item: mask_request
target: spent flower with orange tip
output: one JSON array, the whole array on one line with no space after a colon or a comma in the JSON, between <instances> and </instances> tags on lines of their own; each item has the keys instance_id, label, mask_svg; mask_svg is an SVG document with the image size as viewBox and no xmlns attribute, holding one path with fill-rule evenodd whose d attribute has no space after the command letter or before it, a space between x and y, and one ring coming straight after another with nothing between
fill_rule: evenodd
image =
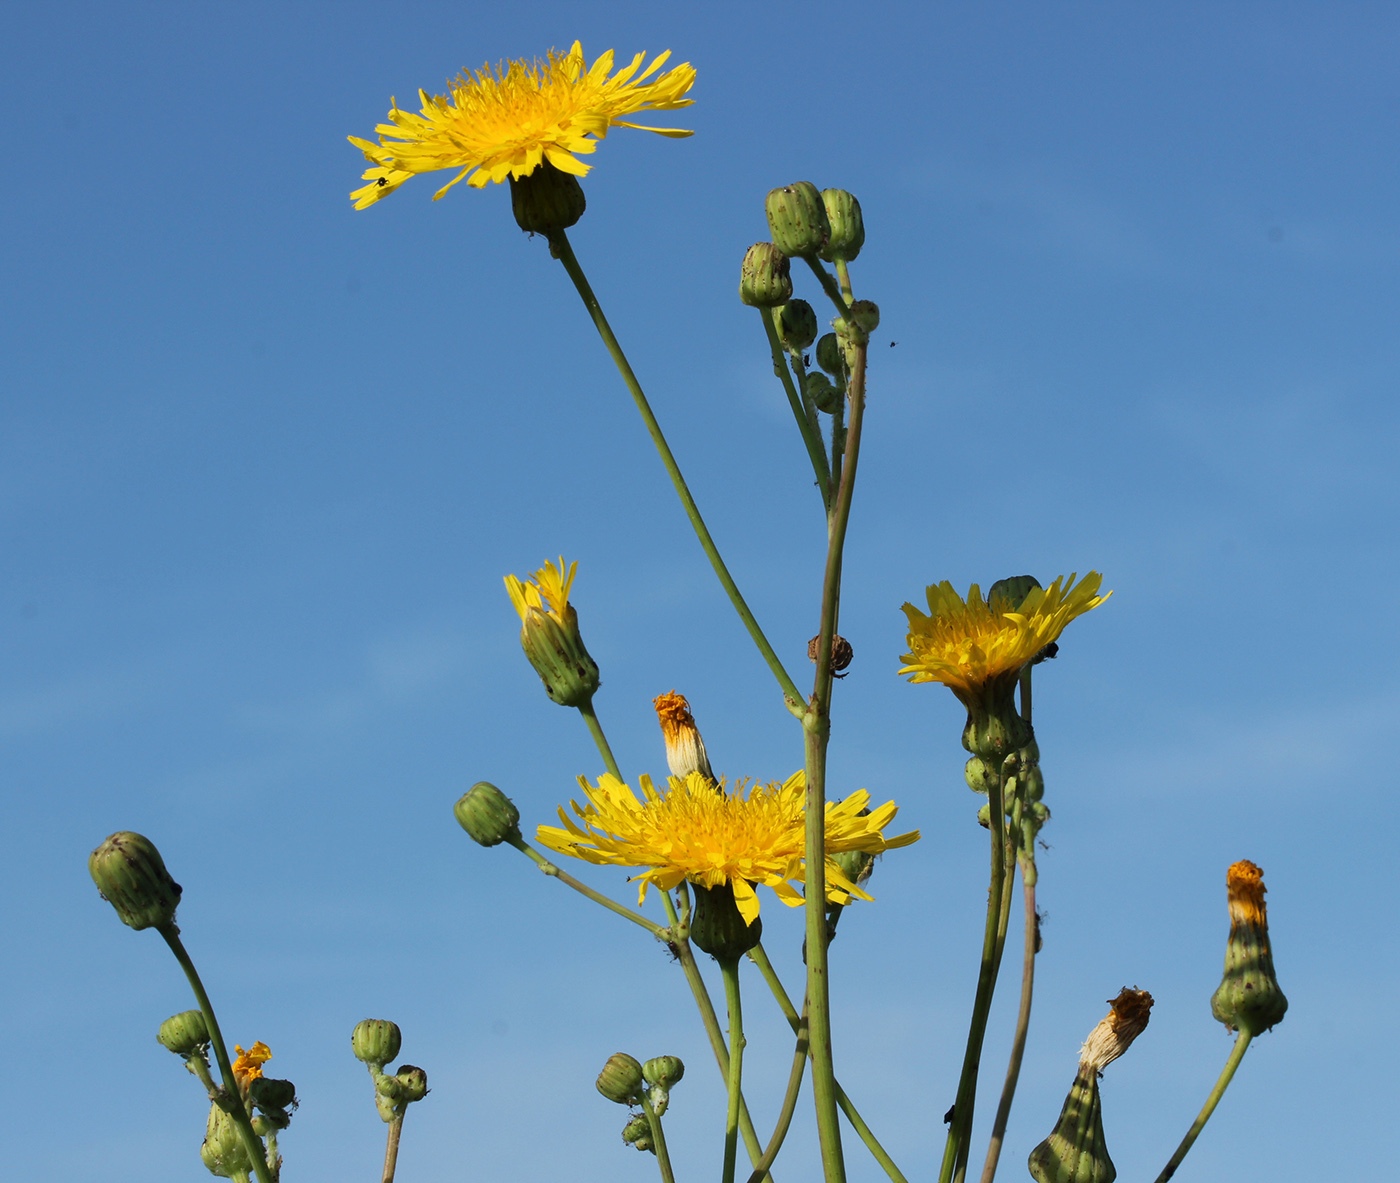
<instances>
[{"instance_id":1,"label":"spent flower with orange tip","mask_svg":"<svg viewBox=\"0 0 1400 1183\"><path fill-rule=\"evenodd\" d=\"M1276 979L1268 928L1263 871L1251 861L1241 860L1231 865L1227 872L1227 902L1230 924L1223 978L1211 1001L1213 1015L1229 1029L1242 1031L1252 1036L1272 1027L1284 1017L1289 1004Z\"/></svg>"},{"instance_id":2,"label":"spent flower with orange tip","mask_svg":"<svg viewBox=\"0 0 1400 1183\"><path fill-rule=\"evenodd\" d=\"M665 745L668 767L672 776L683 778L696 771L712 782L717 780L710 765L705 748L686 698L673 690L653 698L653 705L658 717Z\"/></svg>"},{"instance_id":3,"label":"spent flower with orange tip","mask_svg":"<svg viewBox=\"0 0 1400 1183\"><path fill-rule=\"evenodd\" d=\"M577 40L566 54L550 50L545 60L514 60L457 76L445 96L419 91L421 109L418 115L399 109L394 99L386 122L376 127L378 142L348 136L371 164L361 177L368 183L351 194L356 209L366 209L415 175L447 169L459 170L434 196L435 200L464 178L472 188L523 178L545 163L566 174L585 176L590 168L578 158L593 153L612 126L646 130L670 137L686 137L692 131L634 123L624 117L641 112L678 109L694 103L687 95L695 80L695 70L687 62L661 72L671 53L666 50L644 68L645 52L613 74L614 56L610 49L589 65Z\"/></svg>"},{"instance_id":4,"label":"spent flower with orange tip","mask_svg":"<svg viewBox=\"0 0 1400 1183\"><path fill-rule=\"evenodd\" d=\"M232 1065L233 1072L241 1087L246 1089L251 1082L263 1076L262 1066L272 1058L272 1054L267 1045L260 1041L255 1041L251 1048L246 1050L241 1046L235 1045L236 1058Z\"/></svg>"}]
</instances>

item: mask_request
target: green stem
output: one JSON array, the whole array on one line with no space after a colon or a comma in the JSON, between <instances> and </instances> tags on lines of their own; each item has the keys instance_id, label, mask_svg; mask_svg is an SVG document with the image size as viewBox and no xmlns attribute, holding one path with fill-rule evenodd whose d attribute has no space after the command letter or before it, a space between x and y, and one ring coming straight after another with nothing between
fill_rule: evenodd
<instances>
[{"instance_id":1,"label":"green stem","mask_svg":"<svg viewBox=\"0 0 1400 1183\"><path fill-rule=\"evenodd\" d=\"M185 973L204 1018L220 1071L226 1104L222 1105L232 1120L259 1183L274 1183L266 1158L266 1148L252 1128L248 1111L242 1097L212 1005L196 969L180 938L178 929L172 922L157 926L158 930Z\"/></svg>"},{"instance_id":2,"label":"green stem","mask_svg":"<svg viewBox=\"0 0 1400 1183\"><path fill-rule=\"evenodd\" d=\"M978 980L963 1063L938 1183L961 1180L965 1172L971 1134L980 1057L999 965L998 934L1002 932L1002 901L1005 885L1005 819L1003 809L1003 793L1006 781L1006 768L1003 762L999 776L993 779L989 794L989 816L991 836L991 868L988 905Z\"/></svg>"},{"instance_id":3,"label":"green stem","mask_svg":"<svg viewBox=\"0 0 1400 1183\"><path fill-rule=\"evenodd\" d=\"M1252 1034L1241 1029L1230 1055L1202 1109L1173 1155L1156 1179L1154 1183L1165 1183L1172 1178L1177 1168L1184 1159L1211 1116L1231 1081L1252 1040Z\"/></svg>"},{"instance_id":4,"label":"green stem","mask_svg":"<svg viewBox=\"0 0 1400 1183\"><path fill-rule=\"evenodd\" d=\"M744 599L720 555L645 395L584 274L565 233L561 230L549 236L551 251L560 260L574 284L604 344L615 363L634 401L699 541L731 603L780 687L789 710L800 719L805 709L802 696L767 639Z\"/></svg>"},{"instance_id":5,"label":"green stem","mask_svg":"<svg viewBox=\"0 0 1400 1183\"><path fill-rule=\"evenodd\" d=\"M404 1117L404 1113L396 1113L388 1125L386 1150L381 1183L394 1183L397 1159Z\"/></svg>"},{"instance_id":6,"label":"green stem","mask_svg":"<svg viewBox=\"0 0 1400 1183\"><path fill-rule=\"evenodd\" d=\"M837 274L841 292L848 305L853 301L853 291L849 275L848 264L844 258L836 261Z\"/></svg>"},{"instance_id":7,"label":"green stem","mask_svg":"<svg viewBox=\"0 0 1400 1183\"><path fill-rule=\"evenodd\" d=\"M644 928L659 940L669 942L672 938L671 931L607 897L577 880L544 857L521 838L517 840L507 838L508 842L534 862L545 875L555 878L592 901Z\"/></svg>"},{"instance_id":8,"label":"green stem","mask_svg":"<svg viewBox=\"0 0 1400 1183\"><path fill-rule=\"evenodd\" d=\"M761 1159L746 1183L761 1183L764 1174L775 1160L787 1135L795 1111L807 1058L809 1045L805 1011L800 1022L790 1075L775 1128Z\"/></svg>"},{"instance_id":9,"label":"green stem","mask_svg":"<svg viewBox=\"0 0 1400 1183\"><path fill-rule=\"evenodd\" d=\"M786 352L778 334L774 320L777 314L777 309L758 308L766 332L771 352L774 373L781 381L809 456L824 508L829 511L831 503L831 475L824 446L813 417L809 415L805 395L796 389L788 365Z\"/></svg>"},{"instance_id":10,"label":"green stem","mask_svg":"<svg viewBox=\"0 0 1400 1183\"><path fill-rule=\"evenodd\" d=\"M1022 986L1016 1027L1006 1076L994 1121L992 1132L980 1183L992 1183L996 1172L1022 1063L1027 1038L1032 1005L1038 926L1036 911L1036 888L1034 882L1023 880L1024 916L1025 934L1024 938Z\"/></svg>"},{"instance_id":11,"label":"green stem","mask_svg":"<svg viewBox=\"0 0 1400 1183\"><path fill-rule=\"evenodd\" d=\"M584 719L603 760L606 770L620 781L624 779L622 776L609 744L598 720L590 700L577 708Z\"/></svg>"},{"instance_id":12,"label":"green stem","mask_svg":"<svg viewBox=\"0 0 1400 1183\"><path fill-rule=\"evenodd\" d=\"M725 1140L721 1183L734 1183L737 1149L744 1041L738 963L737 958L725 958L719 962L724 985L729 1022L729 1064L727 1076L727 1107Z\"/></svg>"},{"instance_id":13,"label":"green stem","mask_svg":"<svg viewBox=\"0 0 1400 1183\"><path fill-rule=\"evenodd\" d=\"M210 1100L217 1102L220 1094L212 1079L207 1061L201 1052L196 1052L184 1057L188 1070L197 1077L205 1088Z\"/></svg>"},{"instance_id":14,"label":"green stem","mask_svg":"<svg viewBox=\"0 0 1400 1183\"><path fill-rule=\"evenodd\" d=\"M907 1183L905 1177L875 1136L840 1084L836 1081L836 1098L839 1107L868 1150L894 1183ZM806 1016L799 1016L761 944L748 954L758 967L789 1024L796 1033L806 1023Z\"/></svg>"},{"instance_id":15,"label":"green stem","mask_svg":"<svg viewBox=\"0 0 1400 1183\"><path fill-rule=\"evenodd\" d=\"M816 256L812 255L804 258L822 286L824 291L842 317L848 317L850 307L848 302L836 281L819 261Z\"/></svg>"},{"instance_id":16,"label":"green stem","mask_svg":"<svg viewBox=\"0 0 1400 1183\"><path fill-rule=\"evenodd\" d=\"M674 1176L665 1139L661 1118L656 1112L650 1100L649 1093L644 1091L641 1098L641 1104L649 1125L659 1170L663 1183L675 1183Z\"/></svg>"}]
</instances>

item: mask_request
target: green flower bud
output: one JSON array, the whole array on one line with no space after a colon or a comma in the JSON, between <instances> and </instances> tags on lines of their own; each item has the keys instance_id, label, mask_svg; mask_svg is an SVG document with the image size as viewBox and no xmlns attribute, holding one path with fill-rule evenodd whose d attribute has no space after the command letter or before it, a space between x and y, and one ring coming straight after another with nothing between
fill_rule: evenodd
<instances>
[{"instance_id":1,"label":"green flower bud","mask_svg":"<svg viewBox=\"0 0 1400 1183\"><path fill-rule=\"evenodd\" d=\"M878 306L871 300L856 300L851 304L850 320L854 327L867 337L878 328L880 317Z\"/></svg>"},{"instance_id":2,"label":"green flower bud","mask_svg":"<svg viewBox=\"0 0 1400 1183\"><path fill-rule=\"evenodd\" d=\"M862 885L870 878L876 855L863 851L853 850L836 852L830 856L846 878L853 884ZM870 811L866 809L860 812L867 815Z\"/></svg>"},{"instance_id":3,"label":"green flower bud","mask_svg":"<svg viewBox=\"0 0 1400 1183\"><path fill-rule=\"evenodd\" d=\"M772 240L788 257L813 257L827 246L831 231L821 194L811 182L802 181L770 192L764 202Z\"/></svg>"},{"instance_id":4,"label":"green flower bud","mask_svg":"<svg viewBox=\"0 0 1400 1183\"><path fill-rule=\"evenodd\" d=\"M522 840L518 825L520 814L512 801L495 786L487 782L478 782L454 805L454 813L461 827L479 844L489 847L508 841L514 843ZM392 1059L395 1052L385 1059Z\"/></svg>"},{"instance_id":5,"label":"green flower bud","mask_svg":"<svg viewBox=\"0 0 1400 1183\"><path fill-rule=\"evenodd\" d=\"M824 373L811 373L806 376L804 390L818 411L828 414L834 414L838 408L844 395L844 390L834 384Z\"/></svg>"},{"instance_id":6,"label":"green flower bud","mask_svg":"<svg viewBox=\"0 0 1400 1183\"><path fill-rule=\"evenodd\" d=\"M821 257L828 262L851 261L857 257L866 239L860 205L854 195L844 190L836 189L824 189L821 194L828 220L830 237L825 248L821 250Z\"/></svg>"},{"instance_id":7,"label":"green flower bud","mask_svg":"<svg viewBox=\"0 0 1400 1183\"><path fill-rule=\"evenodd\" d=\"M816 340L819 328L816 314L809 302L795 298L779 308L776 320L776 326L779 337L785 347L798 352L805 350Z\"/></svg>"},{"instance_id":8,"label":"green flower bud","mask_svg":"<svg viewBox=\"0 0 1400 1183\"><path fill-rule=\"evenodd\" d=\"M652 1138L650 1124L645 1115L637 1115L632 1117L624 1127L622 1135L624 1143L632 1145L639 1151L650 1151L655 1154L655 1149Z\"/></svg>"},{"instance_id":9,"label":"green flower bud","mask_svg":"<svg viewBox=\"0 0 1400 1183\"><path fill-rule=\"evenodd\" d=\"M747 305L768 308L776 307L786 303L793 297L789 258L772 243L763 242L752 245L746 253L741 268L740 299Z\"/></svg>"},{"instance_id":10,"label":"green flower bud","mask_svg":"<svg viewBox=\"0 0 1400 1183\"><path fill-rule=\"evenodd\" d=\"M1016 612L1031 592L1042 587L1032 575L1022 575L998 580L990 586L985 600L994 613Z\"/></svg>"},{"instance_id":11,"label":"green flower bud","mask_svg":"<svg viewBox=\"0 0 1400 1183\"><path fill-rule=\"evenodd\" d=\"M375 1078L375 1088L378 1095L389 1102L396 1103L403 1101L405 1097L403 1084L396 1076L381 1074Z\"/></svg>"},{"instance_id":12,"label":"green flower bud","mask_svg":"<svg viewBox=\"0 0 1400 1183\"><path fill-rule=\"evenodd\" d=\"M636 1104L640 1097L643 1083L642 1066L634 1057L621 1052L611 1055L597 1079L596 1087L605 1098L620 1104Z\"/></svg>"},{"instance_id":13,"label":"green flower bud","mask_svg":"<svg viewBox=\"0 0 1400 1183\"><path fill-rule=\"evenodd\" d=\"M1031 1152L1028 1162L1030 1174L1039 1183L1113 1183L1117 1172L1106 1150L1097 1073L1081 1065L1053 1132Z\"/></svg>"},{"instance_id":14,"label":"green flower bud","mask_svg":"<svg viewBox=\"0 0 1400 1183\"><path fill-rule=\"evenodd\" d=\"M245 1173L251 1171L251 1165L231 1116L216 1104L212 1103L206 1125L206 1134L199 1153L204 1164L211 1173L219 1177L231 1177L240 1172Z\"/></svg>"},{"instance_id":15,"label":"green flower bud","mask_svg":"<svg viewBox=\"0 0 1400 1183\"><path fill-rule=\"evenodd\" d=\"M586 203L583 191L577 177L561 171L547 161L543 161L534 171L523 177L509 179L513 215L523 231L549 236L576 224L585 212Z\"/></svg>"},{"instance_id":16,"label":"green flower bud","mask_svg":"<svg viewBox=\"0 0 1400 1183\"><path fill-rule=\"evenodd\" d=\"M584 645L579 628L577 611L569 602L569 594L578 563L566 564L561 555L557 565L548 562L525 582L510 574L504 580L508 594L522 622L520 641L527 658L542 681L551 700L563 706L580 707L589 703L600 684L599 669Z\"/></svg>"},{"instance_id":17,"label":"green flower bud","mask_svg":"<svg viewBox=\"0 0 1400 1183\"><path fill-rule=\"evenodd\" d=\"M684 1074L684 1063L676 1056L659 1056L648 1060L642 1066L642 1073L644 1080L651 1084L659 1084L667 1088L672 1087L681 1080Z\"/></svg>"},{"instance_id":18,"label":"green flower bud","mask_svg":"<svg viewBox=\"0 0 1400 1183\"><path fill-rule=\"evenodd\" d=\"M401 1044L401 1032L398 1026L390 1020L366 1019L358 1023L352 1033L352 1052L358 1060L381 1069L383 1065L397 1057Z\"/></svg>"},{"instance_id":19,"label":"green flower bud","mask_svg":"<svg viewBox=\"0 0 1400 1183\"><path fill-rule=\"evenodd\" d=\"M695 904L690 927L690 938L692 943L721 962L735 962L746 952L756 946L761 938L762 928L761 918L755 918L752 924L747 924L740 913L735 900L732 885L727 882L710 890L695 884Z\"/></svg>"},{"instance_id":20,"label":"green flower bud","mask_svg":"<svg viewBox=\"0 0 1400 1183\"><path fill-rule=\"evenodd\" d=\"M295 1087L292 1082L275 1078L259 1077L250 1082L247 1095L252 1104L265 1111L294 1107L296 1103Z\"/></svg>"},{"instance_id":21,"label":"green flower bud","mask_svg":"<svg viewBox=\"0 0 1400 1183\"><path fill-rule=\"evenodd\" d=\"M1229 1029L1242 1031L1254 1036L1270 1028L1283 1019L1289 1004L1276 979L1268 930L1262 870L1246 859L1232 865L1227 872L1228 905L1231 921L1222 983L1211 999L1212 1015Z\"/></svg>"},{"instance_id":22,"label":"green flower bud","mask_svg":"<svg viewBox=\"0 0 1400 1183\"><path fill-rule=\"evenodd\" d=\"M845 373L844 351L835 333L826 333L817 342L816 356L819 366L829 374L840 381Z\"/></svg>"},{"instance_id":23,"label":"green flower bud","mask_svg":"<svg viewBox=\"0 0 1400 1183\"><path fill-rule=\"evenodd\" d=\"M159 1042L173 1053L184 1056L202 1050L208 1046L210 1038L202 1012L196 1009L183 1012L170 1017L161 1024L157 1037Z\"/></svg>"},{"instance_id":24,"label":"green flower bud","mask_svg":"<svg viewBox=\"0 0 1400 1183\"><path fill-rule=\"evenodd\" d=\"M89 871L102 896L113 906L122 922L136 930L173 924L182 889L169 874L156 847L144 836L130 832L119 832L111 835L89 856Z\"/></svg>"},{"instance_id":25,"label":"green flower bud","mask_svg":"<svg viewBox=\"0 0 1400 1183\"><path fill-rule=\"evenodd\" d=\"M394 1076L400 1087L400 1095L405 1103L412 1103L422 1100L429 1092L426 1072L422 1068L408 1064L401 1064Z\"/></svg>"},{"instance_id":26,"label":"green flower bud","mask_svg":"<svg viewBox=\"0 0 1400 1183\"><path fill-rule=\"evenodd\" d=\"M291 1115L284 1109L270 1107L253 1115L249 1121L255 1134L261 1137L286 1129L290 1125Z\"/></svg>"}]
</instances>

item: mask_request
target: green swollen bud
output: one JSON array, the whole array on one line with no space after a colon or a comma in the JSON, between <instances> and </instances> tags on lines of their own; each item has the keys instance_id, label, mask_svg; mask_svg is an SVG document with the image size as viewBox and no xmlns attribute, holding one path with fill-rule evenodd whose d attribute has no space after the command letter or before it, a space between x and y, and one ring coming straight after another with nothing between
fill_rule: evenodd
<instances>
[{"instance_id":1,"label":"green swollen bud","mask_svg":"<svg viewBox=\"0 0 1400 1183\"><path fill-rule=\"evenodd\" d=\"M454 813L461 827L479 844L489 847L508 841L514 843L522 840L518 825L520 814L512 801L495 786L487 782L478 782L454 805ZM384 1059L392 1059L396 1051Z\"/></svg>"},{"instance_id":2,"label":"green swollen bud","mask_svg":"<svg viewBox=\"0 0 1400 1183\"><path fill-rule=\"evenodd\" d=\"M396 1076L382 1074L375 1077L375 1089L379 1097L391 1103L397 1103L405 1100L405 1095L402 1083Z\"/></svg>"},{"instance_id":3,"label":"green swollen bud","mask_svg":"<svg viewBox=\"0 0 1400 1183\"><path fill-rule=\"evenodd\" d=\"M1028 1164L1030 1175L1039 1183L1113 1183L1117 1173L1106 1149L1097 1074L1091 1066L1081 1065L1053 1132L1030 1153Z\"/></svg>"},{"instance_id":4,"label":"green swollen bud","mask_svg":"<svg viewBox=\"0 0 1400 1183\"><path fill-rule=\"evenodd\" d=\"M396 1072L394 1077L400 1088L400 1096L405 1103L412 1103L422 1100L429 1092L426 1072L422 1068L408 1064L401 1064Z\"/></svg>"},{"instance_id":5,"label":"green swollen bud","mask_svg":"<svg viewBox=\"0 0 1400 1183\"><path fill-rule=\"evenodd\" d=\"M358 1023L352 1033L352 1051L356 1058L365 1063L382 1069L383 1065L397 1057L401 1044L401 1032L398 1026L390 1020L366 1019Z\"/></svg>"},{"instance_id":6,"label":"green swollen bud","mask_svg":"<svg viewBox=\"0 0 1400 1183\"><path fill-rule=\"evenodd\" d=\"M245 1174L251 1170L251 1165L231 1116L216 1104L211 1104L210 1112L207 1120L205 1137L200 1149L200 1157L209 1171L218 1177L234 1177L238 1172Z\"/></svg>"},{"instance_id":7,"label":"green swollen bud","mask_svg":"<svg viewBox=\"0 0 1400 1183\"><path fill-rule=\"evenodd\" d=\"M779 337L785 347L791 350L800 352L811 346L818 336L818 323L815 311L806 300L794 299L780 307L775 322Z\"/></svg>"},{"instance_id":8,"label":"green swollen bud","mask_svg":"<svg viewBox=\"0 0 1400 1183\"><path fill-rule=\"evenodd\" d=\"M248 1096L252 1104L263 1110L286 1109L296 1104L295 1084L287 1080L264 1077L254 1078L249 1085Z\"/></svg>"},{"instance_id":9,"label":"green swollen bud","mask_svg":"<svg viewBox=\"0 0 1400 1183\"><path fill-rule=\"evenodd\" d=\"M111 835L89 856L89 871L102 896L113 906L122 922L136 930L173 924L182 889L169 874L156 847L144 836L131 832L119 832Z\"/></svg>"},{"instance_id":10,"label":"green swollen bud","mask_svg":"<svg viewBox=\"0 0 1400 1183\"><path fill-rule=\"evenodd\" d=\"M772 243L760 242L750 247L746 253L741 268L740 299L747 305L765 308L781 306L791 299L793 291L788 257Z\"/></svg>"},{"instance_id":11,"label":"green swollen bud","mask_svg":"<svg viewBox=\"0 0 1400 1183\"><path fill-rule=\"evenodd\" d=\"M692 943L722 963L733 962L758 944L762 931L761 918L756 917L751 924L746 922L738 910L731 884L726 882L714 888L695 887L695 905L690 928L690 938Z\"/></svg>"},{"instance_id":12,"label":"green swollen bud","mask_svg":"<svg viewBox=\"0 0 1400 1183\"><path fill-rule=\"evenodd\" d=\"M880 316L878 306L875 302L868 300L856 300L851 304L850 317L851 323L866 337L877 329L880 322Z\"/></svg>"},{"instance_id":13,"label":"green swollen bud","mask_svg":"<svg viewBox=\"0 0 1400 1183\"><path fill-rule=\"evenodd\" d=\"M521 638L522 649L541 680L550 699L559 705L574 707L588 705L600 684L599 668L586 649L578 627L576 609L569 604L560 620L553 613L532 609L527 612L522 625Z\"/></svg>"},{"instance_id":14,"label":"green swollen bud","mask_svg":"<svg viewBox=\"0 0 1400 1183\"><path fill-rule=\"evenodd\" d=\"M585 211L586 201L577 177L561 171L547 161L543 161L534 171L521 178L510 177L512 211L518 224L524 231L549 236L564 230L578 222Z\"/></svg>"},{"instance_id":15,"label":"green swollen bud","mask_svg":"<svg viewBox=\"0 0 1400 1183\"><path fill-rule=\"evenodd\" d=\"M676 1056L660 1056L647 1060L642 1067L643 1080L651 1084L659 1084L665 1087L672 1087L682 1079L684 1072L683 1062Z\"/></svg>"},{"instance_id":16,"label":"green swollen bud","mask_svg":"<svg viewBox=\"0 0 1400 1183\"><path fill-rule=\"evenodd\" d=\"M991 585L986 596L986 603L991 607L996 600L1002 602L992 609L996 612L1013 612L1018 610L1032 590L1041 589L1040 583L1031 575L1022 575L998 580Z\"/></svg>"},{"instance_id":17,"label":"green swollen bud","mask_svg":"<svg viewBox=\"0 0 1400 1183\"><path fill-rule=\"evenodd\" d=\"M291 1115L286 1110L279 1108L267 1108L253 1115L249 1121L253 1130L260 1138L285 1129L290 1125Z\"/></svg>"},{"instance_id":18,"label":"green swollen bud","mask_svg":"<svg viewBox=\"0 0 1400 1183\"><path fill-rule=\"evenodd\" d=\"M807 258L815 256L825 248L830 238L830 226L821 194L811 182L802 181L769 192L765 201L767 219L774 244L788 256Z\"/></svg>"},{"instance_id":19,"label":"green swollen bud","mask_svg":"<svg viewBox=\"0 0 1400 1183\"><path fill-rule=\"evenodd\" d=\"M865 234L861 209L858 201L853 194L841 189L824 189L821 195L828 220L830 237L826 246L820 253L822 258L828 262L851 261L857 257L865 241Z\"/></svg>"},{"instance_id":20,"label":"green swollen bud","mask_svg":"<svg viewBox=\"0 0 1400 1183\"><path fill-rule=\"evenodd\" d=\"M816 355L819 366L834 378L841 379L845 372L844 351L835 333L826 333L817 342Z\"/></svg>"},{"instance_id":21,"label":"green swollen bud","mask_svg":"<svg viewBox=\"0 0 1400 1183\"><path fill-rule=\"evenodd\" d=\"M645 1115L636 1115L631 1118L623 1129L622 1136L624 1143L634 1146L638 1151L650 1151L655 1154L655 1149L651 1133L650 1123Z\"/></svg>"},{"instance_id":22,"label":"green swollen bud","mask_svg":"<svg viewBox=\"0 0 1400 1183\"><path fill-rule=\"evenodd\" d=\"M642 1066L635 1058L625 1053L618 1052L612 1055L606 1063L596 1082L597 1089L605 1098L620 1104L634 1104L640 1099L643 1082Z\"/></svg>"},{"instance_id":23,"label":"green swollen bud","mask_svg":"<svg viewBox=\"0 0 1400 1183\"><path fill-rule=\"evenodd\" d=\"M159 1042L173 1053L184 1056L204 1049L209 1043L210 1039L203 1014L198 1009L182 1012L170 1017L161 1024L157 1037Z\"/></svg>"},{"instance_id":24,"label":"green swollen bud","mask_svg":"<svg viewBox=\"0 0 1400 1183\"><path fill-rule=\"evenodd\" d=\"M1288 1008L1288 1002L1276 979L1269 936L1261 868L1246 859L1232 865L1227 872L1228 905L1231 921L1222 982L1210 1001L1213 1015L1229 1029L1243 1031L1253 1036L1271 1028L1283 1018Z\"/></svg>"},{"instance_id":25,"label":"green swollen bud","mask_svg":"<svg viewBox=\"0 0 1400 1183\"><path fill-rule=\"evenodd\" d=\"M863 884L870 878L875 860L875 855L864 851L851 850L833 853L831 857L848 881L859 886ZM861 814L868 814L870 810L864 809Z\"/></svg>"},{"instance_id":26,"label":"green swollen bud","mask_svg":"<svg viewBox=\"0 0 1400 1183\"><path fill-rule=\"evenodd\" d=\"M806 394L818 411L828 414L834 414L840 405L845 392L833 383L824 373L811 373L806 376L804 388Z\"/></svg>"}]
</instances>

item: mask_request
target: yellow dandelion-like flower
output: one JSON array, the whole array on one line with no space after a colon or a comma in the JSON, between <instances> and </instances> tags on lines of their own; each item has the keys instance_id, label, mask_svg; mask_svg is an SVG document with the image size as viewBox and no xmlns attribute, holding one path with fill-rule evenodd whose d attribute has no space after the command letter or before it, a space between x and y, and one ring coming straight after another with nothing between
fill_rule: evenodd
<instances>
[{"instance_id":1,"label":"yellow dandelion-like flower","mask_svg":"<svg viewBox=\"0 0 1400 1183\"><path fill-rule=\"evenodd\" d=\"M1014 611L999 596L985 602L977 584L972 584L965 600L945 581L927 588L928 615L907 602L902 608L909 620L908 647L900 673L907 674L912 682L941 682L965 702L978 698L989 683L1015 675L1044 648L1056 640L1069 622L1103 603L1113 593L1097 594L1103 577L1092 571L1076 583L1076 575L1058 578L1047 588L1034 587Z\"/></svg>"},{"instance_id":2,"label":"yellow dandelion-like flower","mask_svg":"<svg viewBox=\"0 0 1400 1183\"><path fill-rule=\"evenodd\" d=\"M512 574L504 577L507 592L524 625L528 623L531 612L547 614L562 626L568 623L569 595L577 570L578 563L567 564L561 555L557 566L550 562L531 574L529 581L523 581Z\"/></svg>"},{"instance_id":3,"label":"yellow dandelion-like flower","mask_svg":"<svg viewBox=\"0 0 1400 1183\"><path fill-rule=\"evenodd\" d=\"M232 1065L233 1072L240 1085L246 1088L250 1082L263 1076L262 1065L272 1058L272 1054L267 1045L257 1040L250 1049L246 1050L239 1045L235 1045L236 1058Z\"/></svg>"},{"instance_id":4,"label":"yellow dandelion-like flower","mask_svg":"<svg viewBox=\"0 0 1400 1183\"><path fill-rule=\"evenodd\" d=\"M754 884L767 884L787 906L801 906L804 897L792 885L803 881L805 849L805 774L800 770L785 782L749 785L740 780L731 791L695 772L684 778L670 777L666 791L660 793L646 774L640 778L641 800L627 784L606 773L594 785L580 777L586 803L570 802L577 822L559 810L562 827L539 826L538 839L551 850L596 864L648 868L638 875L640 904L651 885L668 891L686 880L708 889L730 884L744 923L752 924L760 912ZM917 831L886 838L882 832L896 816L897 806L891 801L865 814L870 793L863 789L825 807L827 856L844 851L881 852L918 841ZM872 899L828 857L825 862L828 900L844 904L852 898Z\"/></svg>"},{"instance_id":5,"label":"yellow dandelion-like flower","mask_svg":"<svg viewBox=\"0 0 1400 1183\"><path fill-rule=\"evenodd\" d=\"M550 698L561 705L580 707L590 702L599 685L599 670L586 648L579 630L577 611L569 604L569 595L577 569L577 563L567 564L561 555L557 565L547 563L532 574L528 583L511 574L504 577L506 589L521 619L521 643L528 659L540 677Z\"/></svg>"},{"instance_id":6,"label":"yellow dandelion-like flower","mask_svg":"<svg viewBox=\"0 0 1400 1183\"><path fill-rule=\"evenodd\" d=\"M393 99L387 123L377 126L378 143L348 136L372 165L361 176L368 184L350 194L357 210L367 208L416 174L455 168L458 174L434 195L435 200L464 178L476 188L531 174L545 160L564 173L585 176L590 167L577 158L593 152L612 126L629 127L671 137L691 136L688 130L644 126L623 118L643 111L679 109L694 102L685 96L694 83L695 71L687 62L658 74L671 55L668 49L643 70L645 52L610 77L615 57L610 49L588 67L579 41L565 54L549 51L546 61L515 60L461 75L449 83L450 93L439 97L420 90L421 113L401 111Z\"/></svg>"}]
</instances>

